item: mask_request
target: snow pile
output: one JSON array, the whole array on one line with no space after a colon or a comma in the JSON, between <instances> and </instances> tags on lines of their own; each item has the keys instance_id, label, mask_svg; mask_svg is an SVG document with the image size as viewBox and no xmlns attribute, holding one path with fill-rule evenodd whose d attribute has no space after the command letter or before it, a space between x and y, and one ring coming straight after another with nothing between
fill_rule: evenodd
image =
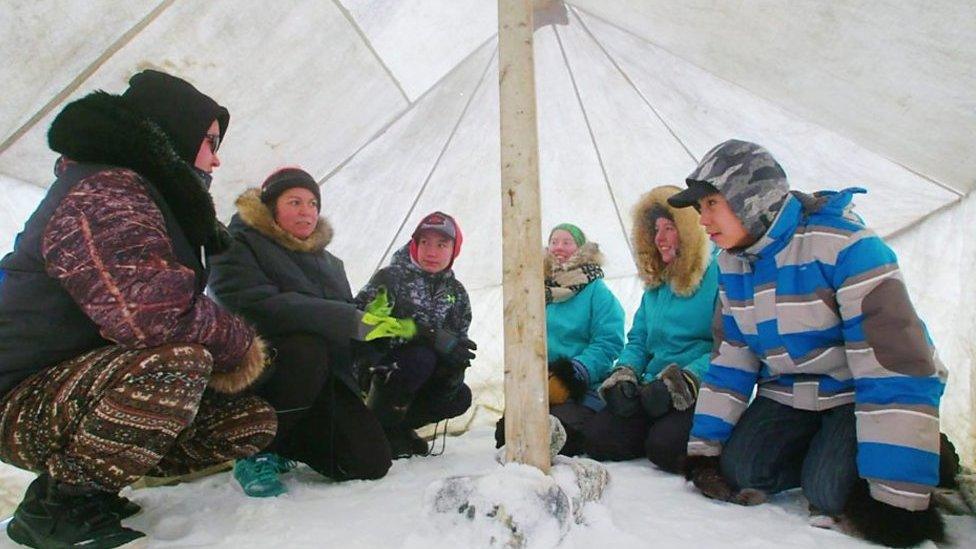
<instances>
[{"instance_id":1,"label":"snow pile","mask_svg":"<svg viewBox=\"0 0 976 549\"><path fill-rule=\"evenodd\" d=\"M344 549L403 547L423 538L425 549L457 548L450 540L422 536L431 523L422 506L425 489L435 481L456 475L481 475L500 470L494 459L491 429L479 427L462 436L448 439L445 455L398 460L385 478L376 481L330 482L303 466L282 477L290 492L282 497L265 500L245 497L228 472L178 486L123 491L145 510L125 523L150 535L150 547L204 547L253 548L274 546L294 548L340 547ZM806 503L796 491L773 497L770 503L748 508L703 499L682 477L663 473L643 459L629 462L606 464L613 479L603 501L584 506L584 524L571 526L560 547L569 548L612 547L616 548L678 547L772 549L791 548L830 549L877 547L833 531L810 527ZM946 516L949 533L957 547L970 546L976 537L976 522L972 517ZM30 477L6 465L0 465L0 486L18 486L17 500ZM15 546L0 534L0 549Z\"/></svg>"},{"instance_id":2,"label":"snow pile","mask_svg":"<svg viewBox=\"0 0 976 549\"><path fill-rule=\"evenodd\" d=\"M426 491L424 505L428 519L421 533L408 541L407 547L426 548L433 543L446 542L455 547L513 547L542 548L556 546L570 529L572 513L570 499L553 477L544 474L534 467L512 463L486 475L453 477L433 483Z\"/></svg>"}]
</instances>

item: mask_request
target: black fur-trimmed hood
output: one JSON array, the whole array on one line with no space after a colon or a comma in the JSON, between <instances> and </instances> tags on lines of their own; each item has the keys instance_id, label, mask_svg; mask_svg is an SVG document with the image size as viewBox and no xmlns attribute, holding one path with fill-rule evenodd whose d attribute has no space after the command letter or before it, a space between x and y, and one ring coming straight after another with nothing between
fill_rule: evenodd
<instances>
[{"instance_id":1,"label":"black fur-trimmed hood","mask_svg":"<svg viewBox=\"0 0 976 549\"><path fill-rule=\"evenodd\" d=\"M48 133L48 142L51 149L76 162L104 164L131 169L143 177L161 196L173 213L189 242L196 247L205 245L210 253L219 253L225 246L224 231L217 220L213 201L201 178L192 167L180 158L169 138L158 125L129 107L122 97L101 91L96 91L67 105L55 118Z\"/></svg>"}]
</instances>

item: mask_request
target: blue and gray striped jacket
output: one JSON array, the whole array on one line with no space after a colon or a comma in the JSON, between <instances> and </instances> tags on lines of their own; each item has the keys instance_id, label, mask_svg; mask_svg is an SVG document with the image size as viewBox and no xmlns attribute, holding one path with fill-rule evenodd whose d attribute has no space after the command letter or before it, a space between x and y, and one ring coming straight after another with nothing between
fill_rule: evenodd
<instances>
[{"instance_id":1,"label":"blue and gray striped jacket","mask_svg":"<svg viewBox=\"0 0 976 549\"><path fill-rule=\"evenodd\" d=\"M792 192L766 234L739 254L723 251L719 256L721 307L716 310L712 359L699 396L688 450L691 455L719 455L758 383L758 395L802 410L822 410L854 402L857 426L859 475L870 482L872 496L877 500L911 510L926 509L931 488L938 483L939 447L938 408L947 373L909 299L894 252L850 210L853 194L865 191L855 188L837 192L823 192L813 196Z\"/></svg>"}]
</instances>

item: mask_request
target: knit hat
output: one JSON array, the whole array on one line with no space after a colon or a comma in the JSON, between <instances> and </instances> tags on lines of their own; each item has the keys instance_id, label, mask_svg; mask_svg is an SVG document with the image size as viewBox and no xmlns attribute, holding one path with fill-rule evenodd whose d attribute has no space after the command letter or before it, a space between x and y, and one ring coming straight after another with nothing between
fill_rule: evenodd
<instances>
[{"instance_id":1,"label":"knit hat","mask_svg":"<svg viewBox=\"0 0 976 549\"><path fill-rule=\"evenodd\" d=\"M686 179L687 189L670 197L667 202L674 207L679 208L696 205L699 198L718 192L727 200L731 209L752 237L758 239L766 232L785 201L789 191L789 184L784 170L766 149L754 143L733 139L719 144L707 153L696 168Z\"/></svg>"},{"instance_id":2,"label":"knit hat","mask_svg":"<svg viewBox=\"0 0 976 549\"><path fill-rule=\"evenodd\" d=\"M317 209L321 210L321 200L320 189L314 178L300 167L284 167L278 169L266 178L261 187L260 199L267 206L273 209L278 198L282 194L289 189L299 187L309 190L314 196L318 205Z\"/></svg>"},{"instance_id":3,"label":"knit hat","mask_svg":"<svg viewBox=\"0 0 976 549\"><path fill-rule=\"evenodd\" d=\"M549 238L551 240L552 235L555 231L560 230L568 232L572 237L578 248L587 242L586 237L582 230L578 227L569 223L563 223L558 225L557 225L550 231Z\"/></svg>"},{"instance_id":4,"label":"knit hat","mask_svg":"<svg viewBox=\"0 0 976 549\"><path fill-rule=\"evenodd\" d=\"M434 231L450 239L454 242L452 257L446 269L450 269L455 259L459 256L463 239L461 230L455 219L451 216L440 211L436 211L425 216L417 226L412 234L409 249L410 256L415 263L419 263L417 252L417 243L422 232L429 231Z\"/></svg>"},{"instance_id":5,"label":"knit hat","mask_svg":"<svg viewBox=\"0 0 976 549\"><path fill-rule=\"evenodd\" d=\"M154 70L145 70L130 77L129 88L121 95L129 106L158 125L170 139L179 157L193 167L202 142L211 124L217 119L222 139L230 122L228 110L184 80L168 74Z\"/></svg>"}]
</instances>

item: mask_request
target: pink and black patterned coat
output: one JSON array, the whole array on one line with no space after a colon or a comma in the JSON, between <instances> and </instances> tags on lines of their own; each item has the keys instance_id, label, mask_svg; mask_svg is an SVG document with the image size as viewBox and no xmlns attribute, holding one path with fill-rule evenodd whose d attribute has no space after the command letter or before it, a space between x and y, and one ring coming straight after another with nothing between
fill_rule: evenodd
<instances>
[{"instance_id":1,"label":"pink and black patterned coat","mask_svg":"<svg viewBox=\"0 0 976 549\"><path fill-rule=\"evenodd\" d=\"M178 158L162 130L126 107L119 97L96 92L67 107L56 119L49 135L52 148L76 161L60 162L58 178L19 236L14 249L0 264L0 397L31 374L98 347L111 344L145 349L168 343L200 343L214 357L212 387L227 391L240 390L261 371L264 356L253 330L242 319L226 311L203 294L207 276L200 254L217 248L219 229L209 194L192 168Z\"/></svg>"}]
</instances>

